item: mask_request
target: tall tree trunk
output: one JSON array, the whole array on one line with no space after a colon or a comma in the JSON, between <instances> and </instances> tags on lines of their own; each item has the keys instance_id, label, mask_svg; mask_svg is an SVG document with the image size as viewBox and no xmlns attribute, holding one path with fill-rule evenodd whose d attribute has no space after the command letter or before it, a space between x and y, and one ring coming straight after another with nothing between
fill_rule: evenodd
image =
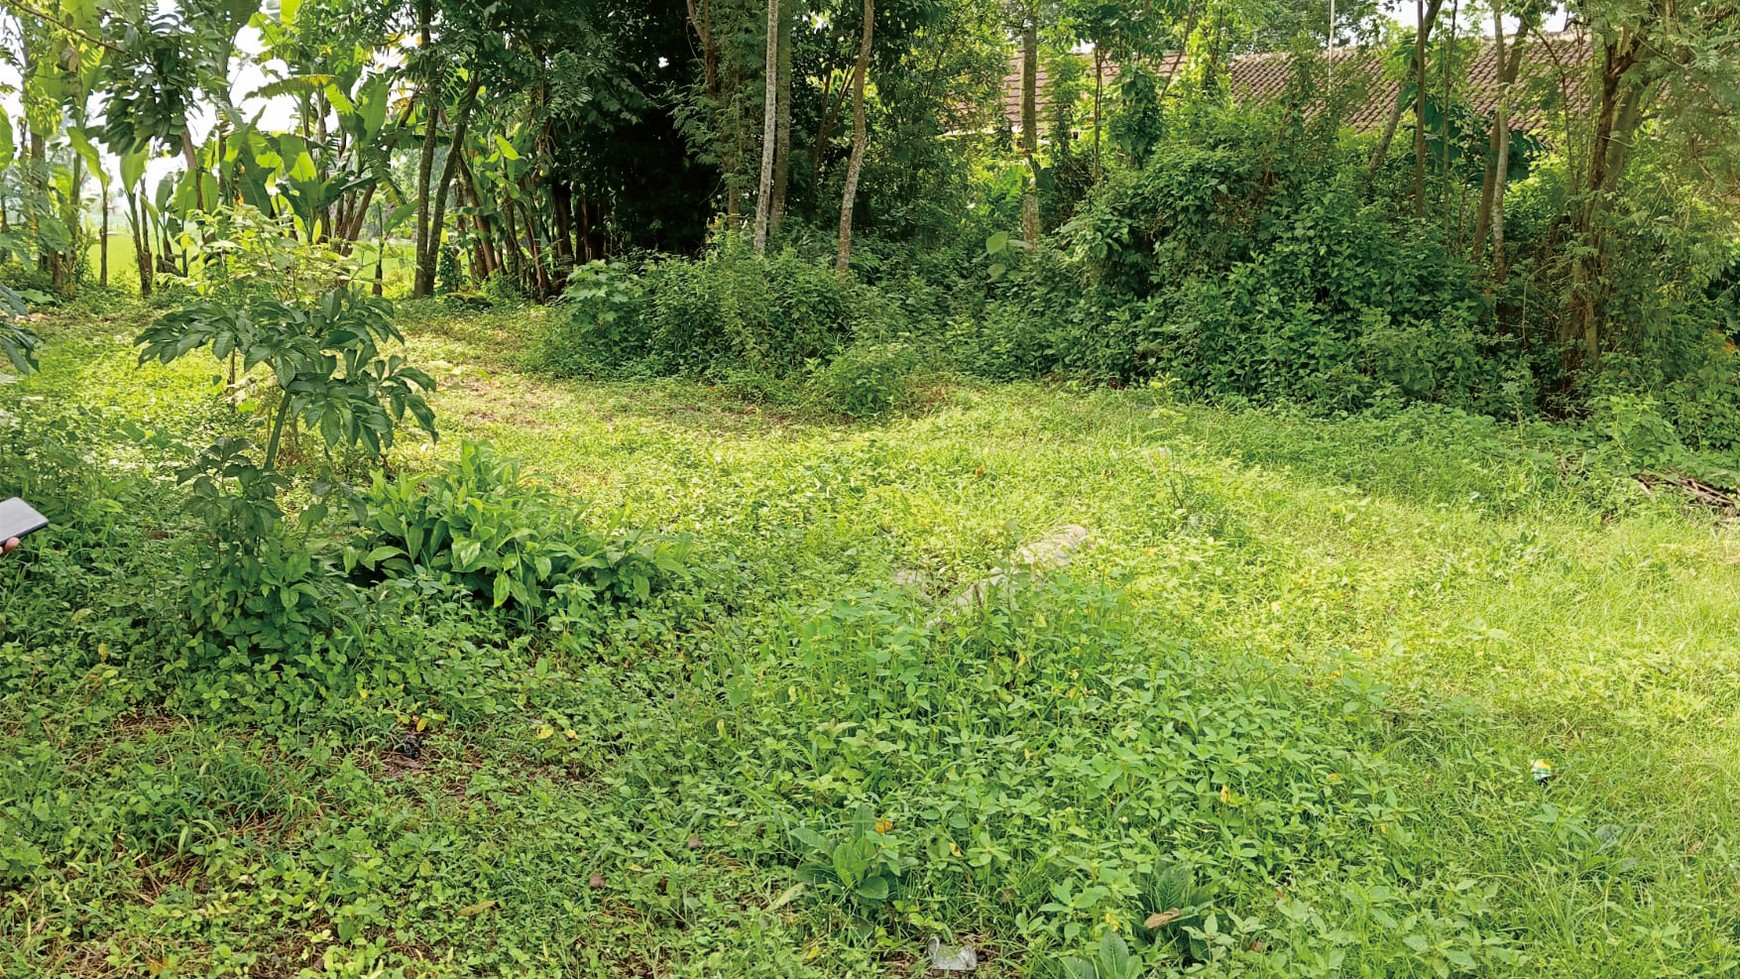
<instances>
[{"instance_id":1,"label":"tall tree trunk","mask_svg":"<svg viewBox=\"0 0 1740 979\"><path fill-rule=\"evenodd\" d=\"M1094 48L1093 154L1093 183L1098 184L1102 177L1101 137L1102 129L1103 79L1105 61L1102 46L1096 41Z\"/></svg>"},{"instance_id":2,"label":"tall tree trunk","mask_svg":"<svg viewBox=\"0 0 1740 979\"><path fill-rule=\"evenodd\" d=\"M561 178L550 183L551 213L555 231L553 242L558 263L565 268L571 268L575 262L576 251L573 245L572 186Z\"/></svg>"},{"instance_id":3,"label":"tall tree trunk","mask_svg":"<svg viewBox=\"0 0 1740 979\"><path fill-rule=\"evenodd\" d=\"M195 207L201 211L208 211L204 196L203 172L198 159L198 152L189 129L184 125L181 135L181 145L189 176L193 182Z\"/></svg>"},{"instance_id":4,"label":"tall tree trunk","mask_svg":"<svg viewBox=\"0 0 1740 979\"><path fill-rule=\"evenodd\" d=\"M864 0L861 44L853 75L854 134L841 206L836 271L842 275L849 269L852 241L852 226L853 212L867 138L864 106L866 78L872 42L874 18L874 0Z\"/></svg>"},{"instance_id":5,"label":"tall tree trunk","mask_svg":"<svg viewBox=\"0 0 1740 979\"><path fill-rule=\"evenodd\" d=\"M440 87L432 72L423 81L422 99L425 117L424 137L420 152L416 191L417 195L416 223L414 230L414 255L413 298L422 298L428 294L422 290L423 281L421 271L424 267L430 227L430 189L439 115ZM431 57L431 43L432 0L418 0L418 14L420 49L424 59Z\"/></svg>"},{"instance_id":6,"label":"tall tree trunk","mask_svg":"<svg viewBox=\"0 0 1740 979\"><path fill-rule=\"evenodd\" d=\"M1362 183L1362 190L1369 188L1371 181L1381 169L1388 156L1389 150L1404 110L1404 101L1399 90L1396 98L1387 115L1385 124L1369 165L1367 173Z\"/></svg>"},{"instance_id":7,"label":"tall tree trunk","mask_svg":"<svg viewBox=\"0 0 1740 979\"><path fill-rule=\"evenodd\" d=\"M342 229L340 239L342 253L349 255L363 233L363 224L376 192L378 185L372 184L364 190L360 199L352 209Z\"/></svg>"},{"instance_id":8,"label":"tall tree trunk","mask_svg":"<svg viewBox=\"0 0 1740 979\"><path fill-rule=\"evenodd\" d=\"M1450 195L1451 173L1450 113L1441 111L1440 143L1441 147L1439 199L1437 205L1443 216L1444 239L1448 247L1454 247L1451 231L1451 213L1447 205ZM1452 0L1452 16L1449 23L1446 56L1441 59L1443 68L1442 91L1443 104L1448 107L1453 97L1453 85L1452 68L1454 59L1451 53L1455 50L1461 0Z\"/></svg>"},{"instance_id":9,"label":"tall tree trunk","mask_svg":"<svg viewBox=\"0 0 1740 979\"><path fill-rule=\"evenodd\" d=\"M791 109L792 93L793 0L781 0L776 75L775 167L769 232L771 236L778 236L785 215L789 185L792 117Z\"/></svg>"},{"instance_id":10,"label":"tall tree trunk","mask_svg":"<svg viewBox=\"0 0 1740 979\"><path fill-rule=\"evenodd\" d=\"M539 235L539 227L529 201L522 201L519 206L523 218L530 260L531 287L528 291L535 297L541 300L549 296L551 291Z\"/></svg>"},{"instance_id":11,"label":"tall tree trunk","mask_svg":"<svg viewBox=\"0 0 1740 979\"><path fill-rule=\"evenodd\" d=\"M1499 82L1500 104L1494 115L1488 158L1483 179L1470 260L1478 265L1483 259L1487 236L1496 216L1494 204L1501 210L1503 189L1507 179L1509 133L1508 88L1519 78L1527 24L1522 22L1507 51L1502 21L1502 0L1495 0L1495 71Z\"/></svg>"},{"instance_id":12,"label":"tall tree trunk","mask_svg":"<svg viewBox=\"0 0 1740 979\"><path fill-rule=\"evenodd\" d=\"M43 135L31 126L28 139L29 153L27 168L27 182L35 204L27 210L32 241L40 243L42 239L40 232L42 216L49 206L48 169L46 159L46 142ZM49 271L52 255L45 249L40 249L38 257L38 271Z\"/></svg>"},{"instance_id":13,"label":"tall tree trunk","mask_svg":"<svg viewBox=\"0 0 1740 979\"><path fill-rule=\"evenodd\" d=\"M461 101L450 144L438 183L433 189L432 213L427 230L428 241L419 251L419 262L413 296L429 296L435 291L437 264L442 244L448 197L462 152L468 128L469 118L476 106L482 76L475 73Z\"/></svg>"},{"instance_id":14,"label":"tall tree trunk","mask_svg":"<svg viewBox=\"0 0 1740 979\"><path fill-rule=\"evenodd\" d=\"M530 280L525 266L524 255L519 244L515 207L513 200L507 199L501 209L501 214L504 224L503 245L505 249L508 272L516 288L526 293L532 291L527 287Z\"/></svg>"},{"instance_id":15,"label":"tall tree trunk","mask_svg":"<svg viewBox=\"0 0 1740 979\"><path fill-rule=\"evenodd\" d=\"M1425 123L1428 43L1433 26L1442 5L1442 0L1415 0L1418 23L1416 34L1414 71L1415 95L1414 169L1413 192L1415 217L1424 217L1425 168L1426 162Z\"/></svg>"},{"instance_id":16,"label":"tall tree trunk","mask_svg":"<svg viewBox=\"0 0 1740 979\"><path fill-rule=\"evenodd\" d=\"M764 105L762 133L762 150L757 199L756 220L753 245L757 255L765 253L772 211L774 166L776 146L776 119L778 104L778 79L780 0L767 0L767 17L765 51Z\"/></svg>"},{"instance_id":17,"label":"tall tree trunk","mask_svg":"<svg viewBox=\"0 0 1740 979\"><path fill-rule=\"evenodd\" d=\"M149 298L152 294L152 287L154 283L152 268L153 264L146 232L144 204L141 194L136 196L129 190L127 194L129 210L128 216L133 238L135 263L138 269L141 298Z\"/></svg>"},{"instance_id":18,"label":"tall tree trunk","mask_svg":"<svg viewBox=\"0 0 1740 979\"><path fill-rule=\"evenodd\" d=\"M834 80L831 70L825 80L821 97L824 104L818 123L815 140L812 149L812 173L817 175L821 174L825 151L832 139L833 129L839 114L851 90L851 84L842 84L838 93L831 100L829 88Z\"/></svg>"},{"instance_id":19,"label":"tall tree trunk","mask_svg":"<svg viewBox=\"0 0 1740 979\"><path fill-rule=\"evenodd\" d=\"M99 286L106 289L109 283L109 243L110 203L107 187L103 188L101 233L100 246L100 263Z\"/></svg>"},{"instance_id":20,"label":"tall tree trunk","mask_svg":"<svg viewBox=\"0 0 1740 979\"><path fill-rule=\"evenodd\" d=\"M1029 4L1022 35L1021 148L1029 171L1024 182L1022 206L1024 236L1030 244L1036 244L1042 233L1038 196L1037 135L1036 105L1037 93L1037 41L1038 13L1036 4Z\"/></svg>"},{"instance_id":21,"label":"tall tree trunk","mask_svg":"<svg viewBox=\"0 0 1740 979\"><path fill-rule=\"evenodd\" d=\"M1600 92L1588 167L1588 186L1573 220L1573 229L1584 253L1572 261L1572 316L1568 325L1576 332L1561 335L1561 339L1580 342L1583 365L1591 371L1599 370L1602 350L1602 330L1607 300L1606 287L1613 243L1603 224L1605 205L1621 180L1641 119L1640 104L1646 82L1638 68L1638 54L1644 41L1630 32L1603 44Z\"/></svg>"}]
</instances>

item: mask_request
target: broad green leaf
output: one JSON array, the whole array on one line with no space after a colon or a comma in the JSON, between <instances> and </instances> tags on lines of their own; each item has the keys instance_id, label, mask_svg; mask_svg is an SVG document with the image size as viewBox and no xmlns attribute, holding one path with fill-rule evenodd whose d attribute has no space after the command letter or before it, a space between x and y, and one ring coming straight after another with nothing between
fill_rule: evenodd
<instances>
[{"instance_id":1,"label":"broad green leaf","mask_svg":"<svg viewBox=\"0 0 1740 979\"><path fill-rule=\"evenodd\" d=\"M355 105L366 139L373 139L383 129L389 108L390 96L390 80L385 74L379 74L370 77L359 89Z\"/></svg>"},{"instance_id":2,"label":"broad green leaf","mask_svg":"<svg viewBox=\"0 0 1740 979\"><path fill-rule=\"evenodd\" d=\"M295 157L289 172L289 176L292 180L300 182L312 182L318 180L318 171L310 153L304 150Z\"/></svg>"},{"instance_id":3,"label":"broad green leaf","mask_svg":"<svg viewBox=\"0 0 1740 979\"><path fill-rule=\"evenodd\" d=\"M120 171L123 187L131 193L145 174L146 153L141 150L122 155L120 159Z\"/></svg>"}]
</instances>

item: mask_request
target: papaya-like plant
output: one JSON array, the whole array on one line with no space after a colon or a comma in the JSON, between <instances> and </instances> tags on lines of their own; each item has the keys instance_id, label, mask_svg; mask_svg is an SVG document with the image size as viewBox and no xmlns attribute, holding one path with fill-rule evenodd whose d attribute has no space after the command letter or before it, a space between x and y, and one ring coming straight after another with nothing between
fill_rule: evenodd
<instances>
[{"instance_id":1,"label":"papaya-like plant","mask_svg":"<svg viewBox=\"0 0 1740 979\"><path fill-rule=\"evenodd\" d=\"M206 300L166 314L139 335L140 364L155 360L167 364L195 350L206 349L220 361L239 353L244 373L264 364L282 393L269 424L261 468L276 472L284 429L293 417L320 435L330 449L361 445L377 456L392 444L395 430L408 413L429 436L436 437L433 413L424 395L435 387L432 378L397 354L383 354L380 346L403 339L391 320L392 306L384 300L355 295L345 287L327 291L313 308L274 299L238 305Z\"/></svg>"}]
</instances>

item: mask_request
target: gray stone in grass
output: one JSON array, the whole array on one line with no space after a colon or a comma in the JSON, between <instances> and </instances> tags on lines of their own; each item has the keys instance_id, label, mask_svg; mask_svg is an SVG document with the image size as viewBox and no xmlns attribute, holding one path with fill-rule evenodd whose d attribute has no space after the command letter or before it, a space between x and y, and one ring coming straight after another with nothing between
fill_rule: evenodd
<instances>
[{"instance_id":1,"label":"gray stone in grass","mask_svg":"<svg viewBox=\"0 0 1740 979\"><path fill-rule=\"evenodd\" d=\"M1060 568L1068 564L1074 552L1087 542L1090 533L1083 526L1070 524L1039 540L1021 546L1014 554L1014 569L1041 572ZM962 607L985 603L992 589L1007 584L1012 570L993 569L992 574L973 583L953 600L954 605Z\"/></svg>"},{"instance_id":2,"label":"gray stone in grass","mask_svg":"<svg viewBox=\"0 0 1740 979\"><path fill-rule=\"evenodd\" d=\"M932 970L939 972L972 972L977 970L978 961L975 949L969 944L964 943L958 946L943 944L940 939L934 937L930 940L929 949Z\"/></svg>"},{"instance_id":3,"label":"gray stone in grass","mask_svg":"<svg viewBox=\"0 0 1740 979\"><path fill-rule=\"evenodd\" d=\"M1069 562L1074 551L1080 548L1089 538L1089 532L1083 526L1071 524L1063 527L1047 537L1023 546L1017 550L1015 555L1016 563L1034 570L1048 570L1064 566Z\"/></svg>"},{"instance_id":4,"label":"gray stone in grass","mask_svg":"<svg viewBox=\"0 0 1740 979\"><path fill-rule=\"evenodd\" d=\"M908 569L898 569L891 576L892 583L897 586L911 589L916 592L922 597L928 599L930 594L930 578L922 572Z\"/></svg>"}]
</instances>

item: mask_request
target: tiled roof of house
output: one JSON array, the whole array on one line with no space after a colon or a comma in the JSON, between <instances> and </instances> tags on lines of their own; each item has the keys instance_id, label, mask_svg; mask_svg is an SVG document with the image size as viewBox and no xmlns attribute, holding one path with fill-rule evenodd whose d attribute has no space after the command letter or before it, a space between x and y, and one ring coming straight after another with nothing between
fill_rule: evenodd
<instances>
[{"instance_id":1,"label":"tiled roof of house","mask_svg":"<svg viewBox=\"0 0 1740 979\"><path fill-rule=\"evenodd\" d=\"M1590 52L1586 36L1567 33L1548 36L1545 40L1529 36L1516 92L1529 85L1553 87L1555 78L1573 107L1584 99L1579 81ZM1379 54L1369 49L1343 48L1330 55L1336 76L1365 81L1364 98L1351 107L1345 119L1348 126L1365 131L1381 129L1399 93L1400 81L1386 77ZM1292 57L1286 53L1262 53L1237 56L1231 61L1228 72L1235 99L1262 102L1278 98L1285 90L1292 73ZM1498 91L1495 45L1485 41L1467 67L1465 91L1472 105L1483 114L1496 108ZM1003 109L1012 126L1019 128L1021 92L1020 62L1017 54L1004 81ZM1048 73L1042 63L1037 73L1036 114L1042 134L1048 127L1048 109L1051 103ZM1170 76L1182 65L1182 54L1165 55L1155 67L1162 75ZM1522 112L1512 122L1519 130L1541 125L1539 112ZM1108 92L1118 75L1118 65L1109 62L1101 69ZM1086 86L1091 93L1093 71L1091 63L1087 67Z\"/></svg>"}]
</instances>

